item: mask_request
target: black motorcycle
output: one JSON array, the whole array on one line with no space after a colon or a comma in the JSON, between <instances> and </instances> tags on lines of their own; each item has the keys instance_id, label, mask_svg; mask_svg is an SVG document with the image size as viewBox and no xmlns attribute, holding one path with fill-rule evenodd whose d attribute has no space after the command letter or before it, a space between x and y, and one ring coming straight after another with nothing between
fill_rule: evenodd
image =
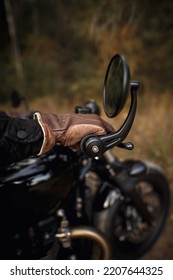
<instances>
[{"instance_id":1,"label":"black motorcycle","mask_svg":"<svg viewBox=\"0 0 173 280\"><path fill-rule=\"evenodd\" d=\"M137 91L139 87L139 81L130 81L130 71L124 56L117 54L110 60L105 78L103 99L105 114L110 118L117 117L125 104L130 89L131 95L131 104L128 115L119 130L112 134L101 136L89 135L81 141L81 150L77 151L56 145L49 153L37 157L33 157L0 169L0 196L1 226L1 243L0 258L5 259L133 259L138 258L148 250L158 238L164 226L169 211L169 184L161 168L152 163L139 160L128 160L121 162L111 153L111 148L116 147L131 150L134 144L123 142L130 130L135 116L137 103ZM76 113L99 113L100 109L95 101L91 100L80 106L76 106Z\"/></svg>"}]
</instances>

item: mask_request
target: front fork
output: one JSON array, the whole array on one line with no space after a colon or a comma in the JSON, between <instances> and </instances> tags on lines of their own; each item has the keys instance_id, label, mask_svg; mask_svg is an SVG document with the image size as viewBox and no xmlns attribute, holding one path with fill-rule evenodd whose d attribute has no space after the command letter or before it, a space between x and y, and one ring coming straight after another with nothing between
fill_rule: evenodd
<instances>
[{"instance_id":1,"label":"front fork","mask_svg":"<svg viewBox=\"0 0 173 280\"><path fill-rule=\"evenodd\" d=\"M108 163L111 175L115 177L119 187L126 196L130 197L136 208L142 217L144 221L151 225L155 225L154 217L150 211L148 209L142 198L139 194L135 188L135 177L139 177L147 173L147 168L145 164L141 161L134 161L134 164L129 168L128 169L120 162L114 157L110 150L103 155Z\"/></svg>"}]
</instances>

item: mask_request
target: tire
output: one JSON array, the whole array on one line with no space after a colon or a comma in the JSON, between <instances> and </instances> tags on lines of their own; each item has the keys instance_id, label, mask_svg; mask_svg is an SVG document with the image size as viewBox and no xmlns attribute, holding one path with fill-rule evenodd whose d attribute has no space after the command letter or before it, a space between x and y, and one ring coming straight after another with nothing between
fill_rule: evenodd
<instances>
[{"instance_id":1,"label":"tire","mask_svg":"<svg viewBox=\"0 0 173 280\"><path fill-rule=\"evenodd\" d=\"M94 222L95 226L101 230L105 234L112 245L112 259L137 259L147 252L159 237L163 229L168 216L170 202L169 199L169 185L166 177L160 167L149 162L143 162L146 164L148 171L145 175L134 177L129 176L128 180L132 180L135 187L138 191L149 210L154 214L154 225L150 225L145 222L140 215L133 204L133 202L128 199L124 201L115 204L110 208L100 212L95 213ZM133 161L126 161L125 164L133 164ZM130 230L127 230L127 222L129 223L128 228L130 225Z\"/></svg>"}]
</instances>

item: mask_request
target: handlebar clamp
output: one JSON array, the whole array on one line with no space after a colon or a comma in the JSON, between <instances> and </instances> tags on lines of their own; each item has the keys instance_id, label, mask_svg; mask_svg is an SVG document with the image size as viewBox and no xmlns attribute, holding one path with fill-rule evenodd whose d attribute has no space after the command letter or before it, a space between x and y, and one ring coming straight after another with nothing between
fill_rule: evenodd
<instances>
[{"instance_id":1,"label":"handlebar clamp","mask_svg":"<svg viewBox=\"0 0 173 280\"><path fill-rule=\"evenodd\" d=\"M99 157L103 154L105 149L104 145L100 139L100 138L94 135L90 135L83 138L81 142L81 147L82 151L90 157L95 158Z\"/></svg>"}]
</instances>

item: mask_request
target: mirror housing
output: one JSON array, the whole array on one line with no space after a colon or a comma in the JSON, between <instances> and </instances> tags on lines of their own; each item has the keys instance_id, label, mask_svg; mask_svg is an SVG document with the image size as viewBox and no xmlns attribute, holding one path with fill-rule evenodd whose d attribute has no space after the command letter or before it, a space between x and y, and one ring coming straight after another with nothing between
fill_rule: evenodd
<instances>
[{"instance_id":1,"label":"mirror housing","mask_svg":"<svg viewBox=\"0 0 173 280\"><path fill-rule=\"evenodd\" d=\"M111 59L106 72L104 84L103 99L103 103L105 114L110 118L112 118L118 115L123 108L127 99L130 81L130 72L128 64L124 56L120 54L116 54Z\"/></svg>"}]
</instances>

